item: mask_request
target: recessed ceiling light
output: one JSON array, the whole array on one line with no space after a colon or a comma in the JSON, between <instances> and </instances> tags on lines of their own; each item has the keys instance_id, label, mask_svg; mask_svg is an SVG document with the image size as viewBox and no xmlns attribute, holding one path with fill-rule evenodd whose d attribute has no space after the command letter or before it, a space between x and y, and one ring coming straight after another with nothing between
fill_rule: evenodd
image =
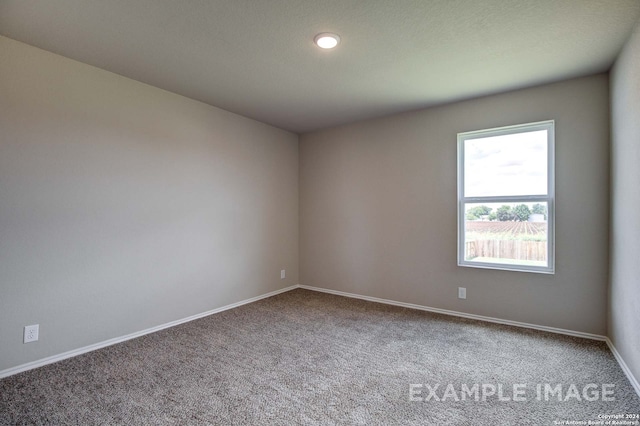
<instances>
[{"instance_id":1,"label":"recessed ceiling light","mask_svg":"<svg viewBox=\"0 0 640 426\"><path fill-rule=\"evenodd\" d=\"M314 39L315 44L319 47L323 49L331 49L335 47L339 44L340 40L340 36L336 34L332 33L319 33Z\"/></svg>"}]
</instances>

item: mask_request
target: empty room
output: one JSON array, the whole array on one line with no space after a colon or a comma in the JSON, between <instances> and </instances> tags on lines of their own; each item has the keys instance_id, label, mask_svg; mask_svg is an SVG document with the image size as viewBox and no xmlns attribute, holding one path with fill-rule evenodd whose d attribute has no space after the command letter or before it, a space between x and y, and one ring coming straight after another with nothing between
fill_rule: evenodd
<instances>
[{"instance_id":1,"label":"empty room","mask_svg":"<svg viewBox=\"0 0 640 426\"><path fill-rule=\"evenodd\" d=\"M0 425L578 425L640 425L640 0L397 0L0 0Z\"/></svg>"}]
</instances>

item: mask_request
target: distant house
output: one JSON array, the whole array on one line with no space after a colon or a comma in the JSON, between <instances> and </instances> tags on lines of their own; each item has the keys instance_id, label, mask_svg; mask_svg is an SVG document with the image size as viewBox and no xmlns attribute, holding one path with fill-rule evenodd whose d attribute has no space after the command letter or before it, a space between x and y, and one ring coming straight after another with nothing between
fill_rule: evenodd
<instances>
[{"instance_id":1,"label":"distant house","mask_svg":"<svg viewBox=\"0 0 640 426\"><path fill-rule=\"evenodd\" d=\"M529 222L544 222L546 221L544 215L542 214L531 214L528 219Z\"/></svg>"}]
</instances>

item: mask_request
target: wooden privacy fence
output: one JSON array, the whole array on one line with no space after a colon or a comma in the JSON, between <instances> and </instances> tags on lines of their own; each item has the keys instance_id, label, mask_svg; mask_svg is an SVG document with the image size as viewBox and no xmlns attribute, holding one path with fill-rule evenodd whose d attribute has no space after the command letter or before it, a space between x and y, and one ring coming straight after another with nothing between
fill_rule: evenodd
<instances>
[{"instance_id":1,"label":"wooden privacy fence","mask_svg":"<svg viewBox=\"0 0 640 426\"><path fill-rule=\"evenodd\" d=\"M494 240L479 240L467 241L465 244L465 259L472 259L478 257L484 257L523 260L542 261L546 261L547 257L547 243L544 241L504 240L492 239Z\"/></svg>"}]
</instances>

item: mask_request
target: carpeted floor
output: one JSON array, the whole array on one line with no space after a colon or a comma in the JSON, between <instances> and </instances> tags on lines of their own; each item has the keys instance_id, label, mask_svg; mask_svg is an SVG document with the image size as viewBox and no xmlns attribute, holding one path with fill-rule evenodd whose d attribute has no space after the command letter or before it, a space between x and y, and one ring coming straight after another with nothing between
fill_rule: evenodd
<instances>
[{"instance_id":1,"label":"carpeted floor","mask_svg":"<svg viewBox=\"0 0 640 426\"><path fill-rule=\"evenodd\" d=\"M0 424L54 424L58 425L139 424L329 425L333 424L434 425L553 425L565 421L597 421L605 415L640 414L640 401L605 343L416 311L299 289L41 368L0 380ZM602 401L603 384L607 397L613 401Z\"/></svg>"}]
</instances>

